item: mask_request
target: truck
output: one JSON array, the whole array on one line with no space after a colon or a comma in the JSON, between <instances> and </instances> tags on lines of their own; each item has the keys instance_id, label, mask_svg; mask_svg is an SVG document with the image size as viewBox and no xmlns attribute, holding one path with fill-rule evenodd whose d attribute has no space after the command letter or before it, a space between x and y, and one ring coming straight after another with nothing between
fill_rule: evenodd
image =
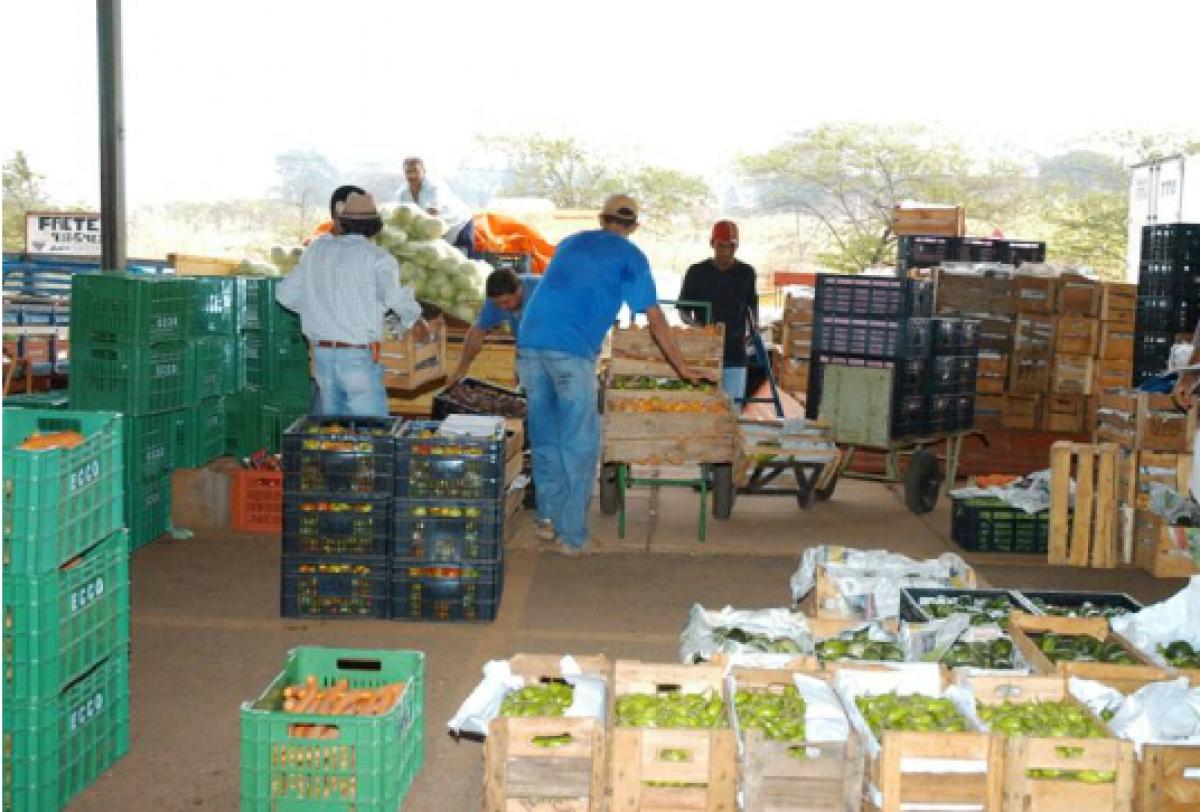
<instances>
[{"instance_id":1,"label":"truck","mask_svg":"<svg viewBox=\"0 0 1200 812\"><path fill-rule=\"evenodd\" d=\"M1127 254L1126 281L1137 282L1141 257L1143 226L1182 223L1200 223L1200 156L1176 155L1142 162L1131 167Z\"/></svg>"}]
</instances>

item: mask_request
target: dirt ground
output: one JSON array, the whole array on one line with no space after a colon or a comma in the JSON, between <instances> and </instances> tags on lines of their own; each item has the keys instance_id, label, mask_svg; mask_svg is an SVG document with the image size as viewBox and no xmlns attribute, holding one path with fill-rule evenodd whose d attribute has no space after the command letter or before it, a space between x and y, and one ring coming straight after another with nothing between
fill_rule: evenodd
<instances>
[{"instance_id":1,"label":"dirt ground","mask_svg":"<svg viewBox=\"0 0 1200 812\"><path fill-rule=\"evenodd\" d=\"M805 547L825 543L887 549L923 558L951 550L947 500L923 518L908 513L898 492L878 484L843 482L831 501L802 513L790 498L742 497L728 522L709 522L707 541L697 541L697 495L683 489L644 489L631 493L627 539L618 539L616 518L593 515L596 554L570 559L539 551L526 516L507 552L504 596L497 621L486 624L428 624L382 621L298 621L279 618L280 551L278 538L228 533L157 542L135 554L132 569L132 743L130 753L67 807L70 812L177 812L202 809L233 811L239 807L239 706L258 695L279 672L289 650L298 646L420 650L426 653L425 764L402 808L407 812L475 812L480 808L483 782L482 745L448 736L446 722L479 679L483 663L519 652L589 654L664 662L677 661L679 635L691 606L761 608L790 605L789 580ZM1136 570L1098 571L1048 567L1033 560L969 557L989 586L1123 591L1149 603L1168 596L1184 586L1184 581L1157 581Z\"/></svg>"}]
</instances>

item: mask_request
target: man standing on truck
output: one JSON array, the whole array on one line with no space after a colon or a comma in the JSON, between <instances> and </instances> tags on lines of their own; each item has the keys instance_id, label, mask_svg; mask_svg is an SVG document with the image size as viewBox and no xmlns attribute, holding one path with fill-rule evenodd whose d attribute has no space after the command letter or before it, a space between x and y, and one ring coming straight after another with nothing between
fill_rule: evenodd
<instances>
[{"instance_id":1,"label":"man standing on truck","mask_svg":"<svg viewBox=\"0 0 1200 812\"><path fill-rule=\"evenodd\" d=\"M739 244L738 226L730 220L722 220L714 224L710 241L713 257L690 267L685 276L679 297L681 301L705 302L711 304L711 322L702 309L680 308L680 313L689 324L700 325L719 323L724 325L724 345L722 390L736 404L746 398L747 357L745 340L748 330L748 315L752 313L757 324L759 302L756 287L756 273L753 267L736 259L735 255Z\"/></svg>"},{"instance_id":2,"label":"man standing on truck","mask_svg":"<svg viewBox=\"0 0 1200 812\"><path fill-rule=\"evenodd\" d=\"M397 202L415 204L427 213L440 219L447 226L442 239L458 248L469 257L474 256L474 246L475 230L471 212L463 202L447 187L427 177L423 159L409 156L403 163L406 184L401 187Z\"/></svg>"},{"instance_id":3,"label":"man standing on truck","mask_svg":"<svg viewBox=\"0 0 1200 812\"><path fill-rule=\"evenodd\" d=\"M487 334L507 322L514 339L519 335L519 328L525 307L540 283L542 277L532 274L518 274L511 269L503 268L494 271L489 275L485 283L486 300L475 323L467 332L460 361L456 369L447 379L447 386L453 386L465 377L471 365L481 350Z\"/></svg>"},{"instance_id":4,"label":"man standing on truck","mask_svg":"<svg viewBox=\"0 0 1200 812\"><path fill-rule=\"evenodd\" d=\"M528 422L537 504L536 532L540 540L558 543L559 552L577 556L589 543L588 513L600 448L596 363L604 339L624 303L634 313L645 312L654 339L678 374L691 383L703 378L686 364L659 304L647 256L628 239L638 228L638 206L630 196L614 195L606 200L599 218L601 229L580 232L562 240L537 290L528 303L518 334L517 370L528 400Z\"/></svg>"},{"instance_id":5,"label":"man standing on truck","mask_svg":"<svg viewBox=\"0 0 1200 812\"><path fill-rule=\"evenodd\" d=\"M322 415L387 416L387 402L379 356L386 310L397 314L405 330L412 328L419 341L428 340L428 330L411 288L401 287L398 263L393 256L370 240L382 230L382 222L372 195L351 193L337 216L339 235L324 235L309 245L295 269L276 288L276 300L283 306L300 314L302 331L310 343Z\"/></svg>"}]
</instances>

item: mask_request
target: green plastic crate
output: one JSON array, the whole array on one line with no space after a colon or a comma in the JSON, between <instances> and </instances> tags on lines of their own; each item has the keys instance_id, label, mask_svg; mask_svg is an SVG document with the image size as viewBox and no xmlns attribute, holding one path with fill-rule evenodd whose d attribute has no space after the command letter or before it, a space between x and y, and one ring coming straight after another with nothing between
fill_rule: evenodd
<instances>
[{"instance_id":1,"label":"green plastic crate","mask_svg":"<svg viewBox=\"0 0 1200 812\"><path fill-rule=\"evenodd\" d=\"M153 479L139 482L127 482L126 506L130 536L130 552L138 550L162 536L170 528L171 508L171 475L169 471L164 475Z\"/></svg>"},{"instance_id":2,"label":"green plastic crate","mask_svg":"<svg viewBox=\"0 0 1200 812\"><path fill-rule=\"evenodd\" d=\"M80 409L107 409L131 415L151 414L181 408L186 405L190 373L188 345L182 342L144 347L121 347L114 345L72 345L70 387L72 408Z\"/></svg>"},{"instance_id":3,"label":"green plastic crate","mask_svg":"<svg viewBox=\"0 0 1200 812\"><path fill-rule=\"evenodd\" d=\"M69 394L67 390L54 390L45 392L23 393L4 397L2 405L6 408L24 408L50 410L57 409L67 409L69 405Z\"/></svg>"},{"instance_id":4,"label":"green plastic crate","mask_svg":"<svg viewBox=\"0 0 1200 812\"><path fill-rule=\"evenodd\" d=\"M5 702L3 711L4 755L4 812L57 812L128 751L130 738L129 673L128 652L124 650L113 655L59 694L40 702Z\"/></svg>"},{"instance_id":5,"label":"green plastic crate","mask_svg":"<svg viewBox=\"0 0 1200 812\"><path fill-rule=\"evenodd\" d=\"M262 417L263 392L255 387L248 387L225 397L226 409L226 453L240 457L245 457L263 448Z\"/></svg>"},{"instance_id":6,"label":"green plastic crate","mask_svg":"<svg viewBox=\"0 0 1200 812\"><path fill-rule=\"evenodd\" d=\"M279 279L268 277L246 278L241 288L242 302L240 328L246 330L260 330L276 336L293 335L300 335L300 319L298 314L285 308L278 304L275 297Z\"/></svg>"},{"instance_id":7,"label":"green plastic crate","mask_svg":"<svg viewBox=\"0 0 1200 812\"><path fill-rule=\"evenodd\" d=\"M241 812L397 812L422 765L424 753L424 654L420 652L329 649L306 647L291 651L285 669L258 700L241 705ZM321 686L330 686L345 678L351 688L372 688L401 681L407 683L400 700L392 709L378 717L313 715L282 712L284 688L302 684L311 674ZM332 725L338 728L338 739L313 740L295 735L297 725Z\"/></svg>"},{"instance_id":8,"label":"green plastic crate","mask_svg":"<svg viewBox=\"0 0 1200 812\"><path fill-rule=\"evenodd\" d=\"M192 406L207 398L223 395L228 384L226 368L227 360L227 347L234 341L218 336L204 336L190 340L188 345L190 373L185 399L187 405Z\"/></svg>"},{"instance_id":9,"label":"green plastic crate","mask_svg":"<svg viewBox=\"0 0 1200 812\"><path fill-rule=\"evenodd\" d=\"M124 528L81 555L74 564L42 575L8 575L4 581L4 702L40 701L59 694L70 682L88 672L96 664L128 646L130 638L129 533Z\"/></svg>"},{"instance_id":10,"label":"green plastic crate","mask_svg":"<svg viewBox=\"0 0 1200 812\"><path fill-rule=\"evenodd\" d=\"M238 280L232 277L194 277L194 286L193 333L204 333L231 339L235 338L239 329L237 304L238 300L237 292Z\"/></svg>"},{"instance_id":11,"label":"green plastic crate","mask_svg":"<svg viewBox=\"0 0 1200 812\"><path fill-rule=\"evenodd\" d=\"M242 333L243 360L247 385L253 385L272 392L306 390L311 386L308 346L300 334L285 337L259 330L247 330Z\"/></svg>"},{"instance_id":12,"label":"green plastic crate","mask_svg":"<svg viewBox=\"0 0 1200 812\"><path fill-rule=\"evenodd\" d=\"M188 415L186 420L177 425L177 446L180 450L180 456L176 458L176 467L202 467L225 453L226 421L226 409L223 397L213 397L204 400L194 407L184 410Z\"/></svg>"},{"instance_id":13,"label":"green plastic crate","mask_svg":"<svg viewBox=\"0 0 1200 812\"><path fill-rule=\"evenodd\" d=\"M3 409L4 550L3 571L9 573L39 574L54 570L84 550L117 531L124 523L123 496L124 468L123 420L120 415L102 412L50 411ZM88 439L76 448L36 452L15 449L35 431L46 433L63 430L79 431Z\"/></svg>"},{"instance_id":14,"label":"green plastic crate","mask_svg":"<svg viewBox=\"0 0 1200 812\"><path fill-rule=\"evenodd\" d=\"M264 403L261 408L261 434L262 446L272 453L281 453L283 446L283 434L297 419L307 414L309 410L309 393L305 391L303 399L299 398L290 403L284 402Z\"/></svg>"},{"instance_id":15,"label":"green plastic crate","mask_svg":"<svg viewBox=\"0 0 1200 812\"><path fill-rule=\"evenodd\" d=\"M74 345L112 344L133 347L186 340L190 336L192 311L194 307L194 284L192 278L163 275L100 272L75 275L72 280L71 303L71 336Z\"/></svg>"},{"instance_id":16,"label":"green plastic crate","mask_svg":"<svg viewBox=\"0 0 1200 812\"><path fill-rule=\"evenodd\" d=\"M126 476L134 480L152 479L171 469L176 464L176 453L174 447L175 419L185 410L174 410L169 412L125 418L126 441L125 462Z\"/></svg>"}]
</instances>

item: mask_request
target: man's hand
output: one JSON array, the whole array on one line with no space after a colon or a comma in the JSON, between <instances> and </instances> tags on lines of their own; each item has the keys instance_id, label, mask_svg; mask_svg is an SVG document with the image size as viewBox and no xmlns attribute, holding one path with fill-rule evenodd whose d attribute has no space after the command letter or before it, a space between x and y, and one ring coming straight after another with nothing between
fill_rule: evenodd
<instances>
[{"instance_id":1,"label":"man's hand","mask_svg":"<svg viewBox=\"0 0 1200 812\"><path fill-rule=\"evenodd\" d=\"M452 387L459 383L465 376L465 372L460 369L456 369L454 372L447 376L446 383L447 388Z\"/></svg>"},{"instance_id":2,"label":"man's hand","mask_svg":"<svg viewBox=\"0 0 1200 812\"><path fill-rule=\"evenodd\" d=\"M1189 373L1180 373L1172 392L1173 399L1184 408L1190 409L1194 404L1193 390L1196 383L1196 377Z\"/></svg>"},{"instance_id":3,"label":"man's hand","mask_svg":"<svg viewBox=\"0 0 1200 812\"><path fill-rule=\"evenodd\" d=\"M678 371L681 378L692 384L699 384L704 383L715 384L719 382L705 374L692 369L689 367L681 367Z\"/></svg>"},{"instance_id":4,"label":"man's hand","mask_svg":"<svg viewBox=\"0 0 1200 812\"><path fill-rule=\"evenodd\" d=\"M418 342L425 343L431 340L433 334L427 322L423 319L418 319L411 329Z\"/></svg>"}]
</instances>

